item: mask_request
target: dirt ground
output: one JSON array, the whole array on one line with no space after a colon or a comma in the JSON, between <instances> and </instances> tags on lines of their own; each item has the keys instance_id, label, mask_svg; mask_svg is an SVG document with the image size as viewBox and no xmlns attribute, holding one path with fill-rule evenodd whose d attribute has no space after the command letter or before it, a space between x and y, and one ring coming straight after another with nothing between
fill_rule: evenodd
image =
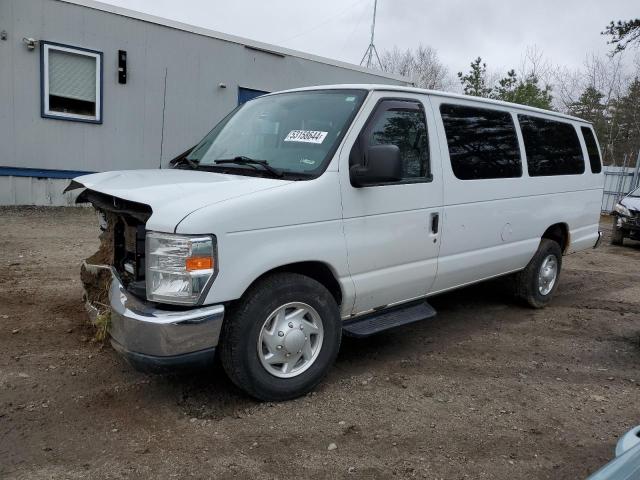
<instances>
[{"instance_id":1,"label":"dirt ground","mask_svg":"<svg viewBox=\"0 0 640 480\"><path fill-rule=\"evenodd\" d=\"M623 247L610 246L566 257L560 287L551 306L538 312L521 306L500 292L500 282L480 285L431 299L439 314L435 319L364 340L345 339L337 364L317 391L303 398L282 404L260 404L246 397L226 380L219 367L195 375L151 376L135 372L109 347L93 343L81 300L80 262L97 248L97 220L90 209L0 209L0 479L92 478L355 478L504 479L524 478L582 479L611 458L617 437L640 422L640 243Z\"/></svg>"}]
</instances>

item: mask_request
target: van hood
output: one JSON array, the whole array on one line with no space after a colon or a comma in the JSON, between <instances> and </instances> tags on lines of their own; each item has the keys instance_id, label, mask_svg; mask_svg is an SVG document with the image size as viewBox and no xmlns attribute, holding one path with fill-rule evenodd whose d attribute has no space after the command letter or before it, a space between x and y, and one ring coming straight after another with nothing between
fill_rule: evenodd
<instances>
[{"instance_id":1,"label":"van hood","mask_svg":"<svg viewBox=\"0 0 640 480\"><path fill-rule=\"evenodd\" d=\"M619 203L631 210L634 210L640 212L640 197L632 197L628 196L623 198Z\"/></svg>"},{"instance_id":2,"label":"van hood","mask_svg":"<svg viewBox=\"0 0 640 480\"><path fill-rule=\"evenodd\" d=\"M175 169L149 169L116 171L77 176L73 181L91 190L126 200L149 205L153 212L147 223L146 229L167 232L173 232L180 221L189 214L201 208L267 189L280 187L291 183L291 181L258 177L225 174L212 172Z\"/></svg>"}]
</instances>

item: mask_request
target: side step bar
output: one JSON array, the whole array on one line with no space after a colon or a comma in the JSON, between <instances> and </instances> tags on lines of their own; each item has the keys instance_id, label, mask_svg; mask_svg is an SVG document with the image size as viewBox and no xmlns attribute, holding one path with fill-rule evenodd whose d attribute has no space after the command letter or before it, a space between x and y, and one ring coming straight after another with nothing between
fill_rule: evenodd
<instances>
[{"instance_id":1,"label":"side step bar","mask_svg":"<svg viewBox=\"0 0 640 480\"><path fill-rule=\"evenodd\" d=\"M345 321L343 325L343 333L348 336L359 338L367 337L399 326L405 325L435 317L437 313L433 307L425 301L417 304L413 304L409 306L403 306L382 310L365 315L363 317Z\"/></svg>"}]
</instances>

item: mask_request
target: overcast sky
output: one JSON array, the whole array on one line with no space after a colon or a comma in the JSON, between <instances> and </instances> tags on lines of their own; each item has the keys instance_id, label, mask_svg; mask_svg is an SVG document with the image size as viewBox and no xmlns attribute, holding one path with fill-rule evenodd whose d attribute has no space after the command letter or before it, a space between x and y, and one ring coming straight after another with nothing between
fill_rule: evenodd
<instances>
[{"instance_id":1,"label":"overcast sky","mask_svg":"<svg viewBox=\"0 0 640 480\"><path fill-rule=\"evenodd\" d=\"M422 43L436 48L442 61L453 73L467 69L470 60L481 55L492 71L504 71L509 68L517 68L526 47L536 45L553 64L579 68L588 52L606 53L609 48L600 33L610 20L638 18L640 14L640 0L482 0L379 0L375 42L379 53L396 45L402 49ZM323 0L319 1L267 0L102 0L109 3L179 21L352 63L359 63L369 42L373 0Z\"/></svg>"}]
</instances>

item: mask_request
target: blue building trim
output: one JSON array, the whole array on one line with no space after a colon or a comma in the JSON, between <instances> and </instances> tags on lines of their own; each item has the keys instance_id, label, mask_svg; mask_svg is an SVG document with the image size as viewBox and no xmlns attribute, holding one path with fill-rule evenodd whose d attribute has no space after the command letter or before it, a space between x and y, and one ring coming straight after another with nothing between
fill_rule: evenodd
<instances>
[{"instance_id":1,"label":"blue building trim","mask_svg":"<svg viewBox=\"0 0 640 480\"><path fill-rule=\"evenodd\" d=\"M83 175L90 174L95 172L84 171L64 170L43 169L0 166L0 176L32 177L39 178L70 179Z\"/></svg>"}]
</instances>

